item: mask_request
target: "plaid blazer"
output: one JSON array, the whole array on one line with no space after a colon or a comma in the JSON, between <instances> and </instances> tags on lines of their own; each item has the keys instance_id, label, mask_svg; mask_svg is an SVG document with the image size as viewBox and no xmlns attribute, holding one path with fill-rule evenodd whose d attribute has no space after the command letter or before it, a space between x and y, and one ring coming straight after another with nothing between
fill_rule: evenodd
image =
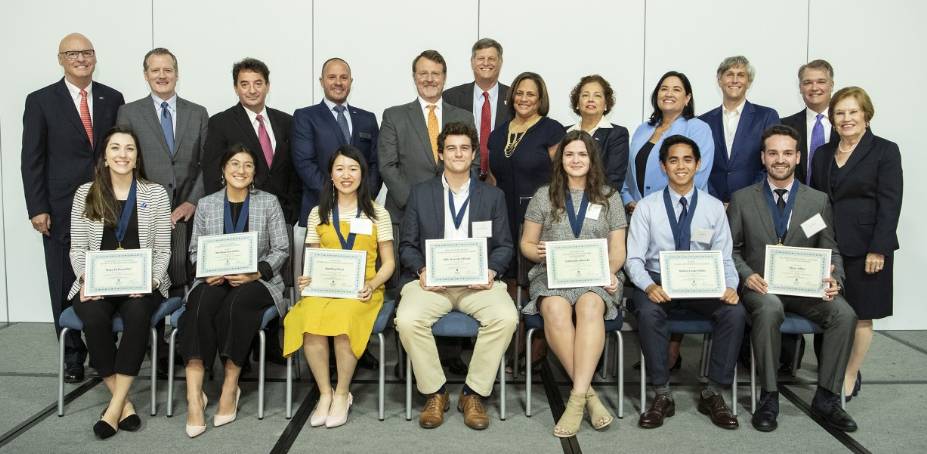
<instances>
[{"instance_id":1,"label":"plaid blazer","mask_svg":"<svg viewBox=\"0 0 927 454\"><path fill-rule=\"evenodd\" d=\"M258 235L258 260L268 263L273 270L274 274L270 281L260 280L272 296L282 318L286 312L286 302L283 297L285 285L280 271L289 256L289 242L282 209L275 195L259 190L252 190L250 194L248 226L248 231L256 231ZM189 247L190 261L195 264L197 259L197 240L199 236L223 234L224 218L224 207L225 189L201 198L198 202L194 219L192 237ZM205 280L197 278L191 289L205 282Z\"/></svg>"}]
</instances>

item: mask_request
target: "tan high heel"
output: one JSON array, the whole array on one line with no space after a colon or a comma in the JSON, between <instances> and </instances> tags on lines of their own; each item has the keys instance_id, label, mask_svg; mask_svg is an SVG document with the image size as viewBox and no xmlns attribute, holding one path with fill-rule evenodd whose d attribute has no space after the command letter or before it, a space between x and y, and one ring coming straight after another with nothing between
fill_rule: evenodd
<instances>
[{"instance_id":1,"label":"tan high heel","mask_svg":"<svg viewBox=\"0 0 927 454\"><path fill-rule=\"evenodd\" d=\"M598 397L594 390L590 387L585 395L586 399L586 409L590 416L590 422L594 429L601 430L613 423L614 417L608 410Z\"/></svg>"},{"instance_id":2,"label":"tan high heel","mask_svg":"<svg viewBox=\"0 0 927 454\"><path fill-rule=\"evenodd\" d=\"M582 393L575 393L571 392L569 400L563 413L557 423L553 431L554 435L561 438L565 438L575 436L581 426L584 414L584 409L587 399L586 394Z\"/></svg>"}]
</instances>

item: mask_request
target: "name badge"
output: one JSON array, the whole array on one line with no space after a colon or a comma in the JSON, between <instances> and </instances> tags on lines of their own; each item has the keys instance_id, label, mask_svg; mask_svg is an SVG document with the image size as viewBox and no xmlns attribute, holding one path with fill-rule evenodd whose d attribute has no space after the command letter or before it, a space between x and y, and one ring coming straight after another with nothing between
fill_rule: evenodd
<instances>
[{"instance_id":1,"label":"name badge","mask_svg":"<svg viewBox=\"0 0 927 454\"><path fill-rule=\"evenodd\" d=\"M372 234L372 220L365 218L351 218L350 225L350 233L352 233L368 235Z\"/></svg>"},{"instance_id":2,"label":"name badge","mask_svg":"<svg viewBox=\"0 0 927 454\"><path fill-rule=\"evenodd\" d=\"M492 221L490 220L488 221L481 221L472 223L472 227L471 238L490 238L492 235Z\"/></svg>"},{"instance_id":3,"label":"name badge","mask_svg":"<svg viewBox=\"0 0 927 454\"><path fill-rule=\"evenodd\" d=\"M826 224L819 212L801 224L801 227L806 237L810 238L817 233L826 228Z\"/></svg>"},{"instance_id":4,"label":"name badge","mask_svg":"<svg viewBox=\"0 0 927 454\"><path fill-rule=\"evenodd\" d=\"M710 229L702 229L698 228L693 230L691 237L691 240L698 243L710 244L713 236L713 231Z\"/></svg>"},{"instance_id":5,"label":"name badge","mask_svg":"<svg viewBox=\"0 0 927 454\"><path fill-rule=\"evenodd\" d=\"M585 218L593 220L597 220L598 219L602 209L602 205L596 204L590 204L587 208L586 215L585 213Z\"/></svg>"}]
</instances>

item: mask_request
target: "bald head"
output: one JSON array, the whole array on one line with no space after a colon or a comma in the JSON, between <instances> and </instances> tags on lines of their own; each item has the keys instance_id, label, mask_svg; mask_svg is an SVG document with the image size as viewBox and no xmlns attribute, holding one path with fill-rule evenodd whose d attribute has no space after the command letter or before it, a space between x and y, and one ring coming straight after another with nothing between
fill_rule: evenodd
<instances>
[{"instance_id":1,"label":"bald head","mask_svg":"<svg viewBox=\"0 0 927 454\"><path fill-rule=\"evenodd\" d=\"M92 44L88 38L79 33L72 33L67 35L60 41L58 51L58 62L63 67L66 79L71 83L83 89L90 84L96 61L95 52Z\"/></svg>"}]
</instances>

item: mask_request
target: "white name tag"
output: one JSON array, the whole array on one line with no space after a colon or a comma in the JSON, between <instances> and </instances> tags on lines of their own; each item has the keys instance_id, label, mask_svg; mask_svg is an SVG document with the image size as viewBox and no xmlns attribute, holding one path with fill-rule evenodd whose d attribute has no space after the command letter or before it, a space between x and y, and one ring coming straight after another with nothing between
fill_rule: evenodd
<instances>
[{"instance_id":1,"label":"white name tag","mask_svg":"<svg viewBox=\"0 0 927 454\"><path fill-rule=\"evenodd\" d=\"M492 235L492 220L488 221L480 221L472 223L472 238L490 238Z\"/></svg>"},{"instance_id":2,"label":"white name tag","mask_svg":"<svg viewBox=\"0 0 927 454\"><path fill-rule=\"evenodd\" d=\"M363 234L368 235L372 234L372 220L365 218L352 218L350 222L350 233Z\"/></svg>"},{"instance_id":3,"label":"white name tag","mask_svg":"<svg viewBox=\"0 0 927 454\"><path fill-rule=\"evenodd\" d=\"M710 244L713 236L713 231L710 229L693 229L691 237L691 241L698 242L696 243Z\"/></svg>"},{"instance_id":4,"label":"white name tag","mask_svg":"<svg viewBox=\"0 0 927 454\"><path fill-rule=\"evenodd\" d=\"M588 219L596 220L598 219L602 209L602 205L596 204L589 204L585 216Z\"/></svg>"},{"instance_id":5,"label":"white name tag","mask_svg":"<svg viewBox=\"0 0 927 454\"><path fill-rule=\"evenodd\" d=\"M801 227L804 232L806 237L810 238L817 233L826 228L826 224L819 212L801 224Z\"/></svg>"}]
</instances>

